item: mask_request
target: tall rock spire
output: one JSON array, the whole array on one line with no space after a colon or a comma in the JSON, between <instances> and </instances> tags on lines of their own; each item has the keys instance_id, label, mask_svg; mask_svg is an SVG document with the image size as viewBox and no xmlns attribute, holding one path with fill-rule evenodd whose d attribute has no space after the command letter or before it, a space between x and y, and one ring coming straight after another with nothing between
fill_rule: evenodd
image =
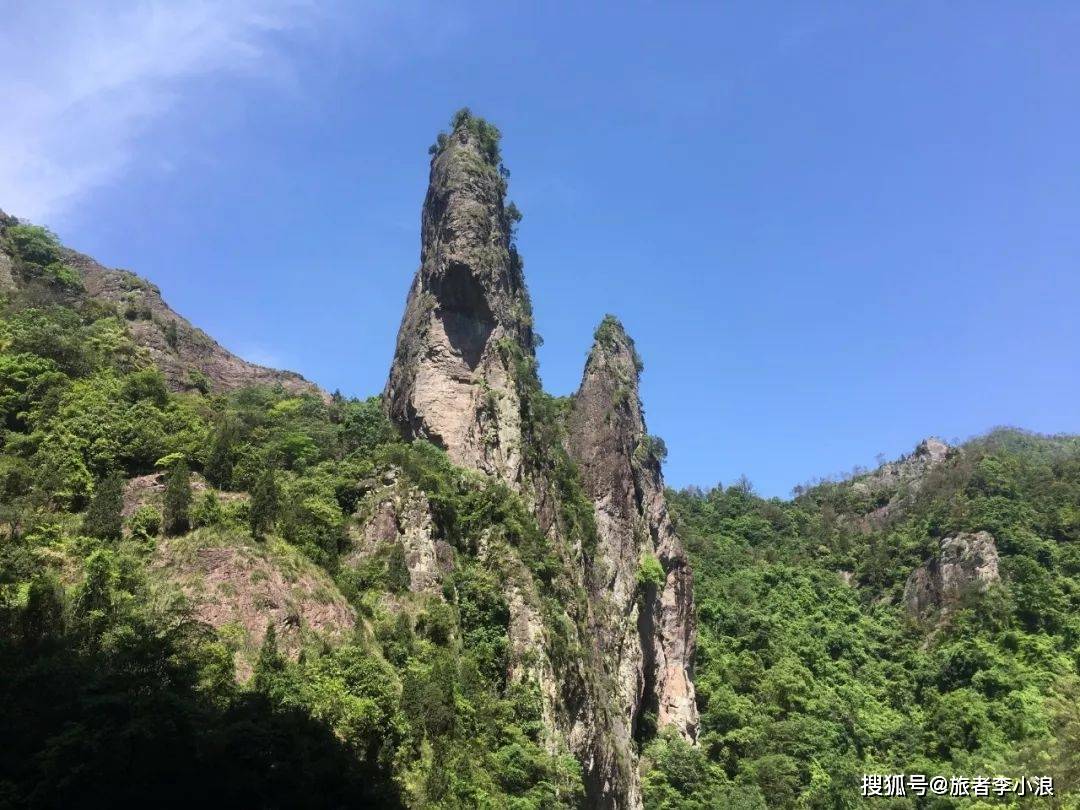
<instances>
[{"instance_id":1,"label":"tall rock spire","mask_svg":"<svg viewBox=\"0 0 1080 810\"><path fill-rule=\"evenodd\" d=\"M690 570L666 511L657 450L646 433L638 392L638 365L632 342L615 319L604 320L569 414L541 390L536 370L531 308L512 234L520 214L505 199L507 173L500 163L498 129L463 110L433 147L429 187L423 208L421 264L410 290L384 399L388 414L407 438L424 438L444 448L456 464L484 472L509 484L532 514L548 568L542 572L513 545L489 538L477 546L477 557L500 577L509 611L507 681L537 686L541 697L544 741L551 751L570 750L580 762L589 806L607 810L639 810L642 805L636 743L650 736L650 715L693 741L698 723L691 677L694 634Z\"/></svg>"},{"instance_id":2,"label":"tall rock spire","mask_svg":"<svg viewBox=\"0 0 1080 810\"><path fill-rule=\"evenodd\" d=\"M599 611L597 615L625 617L623 621L596 628L596 639L618 663L621 709L629 715L632 726L640 733L644 714L654 712L659 727L671 726L690 742L696 738L698 718L692 681L693 656L696 638L691 573L683 548L671 522L664 498L660 462L663 451L659 441L647 435L638 387L641 364L632 341L616 318L607 315L599 327L568 421L567 448L579 467L583 486L595 505L598 542L587 584L592 600L610 600L615 611Z\"/></svg>"},{"instance_id":3,"label":"tall rock spire","mask_svg":"<svg viewBox=\"0 0 1080 810\"><path fill-rule=\"evenodd\" d=\"M421 265L410 290L385 397L390 417L409 438L425 438L446 449L456 463L493 474L514 483L521 475L520 403L514 382L514 352L534 355L531 308L512 234L517 209L504 203L507 173L500 163L498 129L464 110L455 116L450 134L441 134L432 152L429 186L422 213Z\"/></svg>"}]
</instances>

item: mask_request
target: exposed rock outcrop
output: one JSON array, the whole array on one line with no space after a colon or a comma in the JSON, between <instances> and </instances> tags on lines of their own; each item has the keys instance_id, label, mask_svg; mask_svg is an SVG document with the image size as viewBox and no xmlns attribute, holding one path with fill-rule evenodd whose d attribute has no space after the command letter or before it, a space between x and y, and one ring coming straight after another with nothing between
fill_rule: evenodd
<instances>
[{"instance_id":1,"label":"exposed rock outcrop","mask_svg":"<svg viewBox=\"0 0 1080 810\"><path fill-rule=\"evenodd\" d=\"M936 610L948 610L966 593L972 590L984 592L994 583L999 582L998 554L994 539L987 531L975 533L963 533L941 540L940 553L912 572L905 585L904 602L910 615L921 619Z\"/></svg>"},{"instance_id":2,"label":"exposed rock outcrop","mask_svg":"<svg viewBox=\"0 0 1080 810\"><path fill-rule=\"evenodd\" d=\"M920 442L912 453L897 460L883 464L875 470L856 479L851 484L852 490L861 495L870 497L875 505L867 513L848 517L864 532L882 525L893 515L909 506L922 488L930 474L957 451L941 439L934 437L928 437Z\"/></svg>"},{"instance_id":3,"label":"exposed rock outcrop","mask_svg":"<svg viewBox=\"0 0 1080 810\"><path fill-rule=\"evenodd\" d=\"M453 130L431 163L429 187L422 214L421 265L409 293L385 396L390 417L411 438L425 438L446 449L454 462L490 473L514 483L521 473L520 402L514 383L514 358L508 348L532 351L531 307L511 234L513 223L504 206L505 182L498 159L497 138L468 118Z\"/></svg>"},{"instance_id":4,"label":"exposed rock outcrop","mask_svg":"<svg viewBox=\"0 0 1080 810\"><path fill-rule=\"evenodd\" d=\"M330 644L344 642L355 628L356 614L327 573L306 559L301 552L280 540L259 544L236 545L219 535L208 533L163 540L157 547L151 569L172 586L178 587L189 601L197 618L219 630L233 647L237 678L241 681L249 680L269 623L273 624L283 651L296 658L305 637L317 636Z\"/></svg>"},{"instance_id":5,"label":"exposed rock outcrop","mask_svg":"<svg viewBox=\"0 0 1080 810\"><path fill-rule=\"evenodd\" d=\"M658 442L647 434L638 389L640 363L634 345L618 321L609 316L601 323L568 419L568 449L580 468L583 485L595 504L598 541L587 584L592 602L607 602L594 629L606 659L617 661L620 691L618 706L636 732L645 712L655 712L659 727L671 726L690 742L696 738L698 719L692 679L695 632L691 573L684 550L669 517L663 493Z\"/></svg>"},{"instance_id":6,"label":"exposed rock outcrop","mask_svg":"<svg viewBox=\"0 0 1080 810\"><path fill-rule=\"evenodd\" d=\"M514 550L475 537L476 556L502 577L509 611L509 679L536 683L542 697L546 744L552 751L569 749L581 761L590 807L634 810L642 806L634 735L647 729L646 716L694 741L698 727L691 666L695 641L690 571L664 504L659 458L644 428L632 344L619 326L604 323L567 425L561 425L538 383L529 297L512 237L517 211L504 203L506 173L499 162L497 131L485 122L460 113L450 134L441 136L435 148L422 218L421 265L410 290L384 399L389 417L407 438L425 439L445 449L454 462L503 481L527 503L562 570L543 583ZM405 536L399 505L382 504L360 530L363 535ZM576 519L566 516L579 506L587 513L592 500L598 525L594 549ZM563 426L569 433L565 448L559 443Z\"/></svg>"},{"instance_id":7,"label":"exposed rock outcrop","mask_svg":"<svg viewBox=\"0 0 1080 810\"><path fill-rule=\"evenodd\" d=\"M86 255L64 248L61 252L64 263L78 272L83 288L78 297L106 304L124 318L134 342L145 350L148 358L162 371L170 388L177 391L192 390L204 387L216 393L253 385L279 385L290 391L315 393L327 397L317 386L296 373L276 370L245 361L227 350L168 306L155 285L129 271L104 267ZM21 286L11 258L0 249L0 290L17 289ZM0 235L8 227L19 224L19 220L0 211Z\"/></svg>"},{"instance_id":8,"label":"exposed rock outcrop","mask_svg":"<svg viewBox=\"0 0 1080 810\"><path fill-rule=\"evenodd\" d=\"M928 437L921 441L911 453L896 461L885 463L876 470L858 481L853 486L858 490L873 492L898 490L906 485L918 487L929 471L948 458L953 449L944 441L936 437Z\"/></svg>"},{"instance_id":9,"label":"exposed rock outcrop","mask_svg":"<svg viewBox=\"0 0 1080 810\"><path fill-rule=\"evenodd\" d=\"M453 551L445 541L437 538L429 501L421 491L404 483L390 482L373 490L364 500L356 529L351 534L354 546L352 553L345 560L346 564L355 565L378 554L394 544L399 544L403 547L410 580L409 589L414 592L438 592L444 577L453 569Z\"/></svg>"}]
</instances>

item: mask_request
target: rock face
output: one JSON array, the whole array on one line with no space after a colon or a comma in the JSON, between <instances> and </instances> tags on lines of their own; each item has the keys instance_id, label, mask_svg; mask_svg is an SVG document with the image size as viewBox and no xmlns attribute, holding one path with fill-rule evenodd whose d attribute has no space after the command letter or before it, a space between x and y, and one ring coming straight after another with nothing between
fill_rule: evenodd
<instances>
[{"instance_id":1,"label":"rock face","mask_svg":"<svg viewBox=\"0 0 1080 810\"><path fill-rule=\"evenodd\" d=\"M318 637L330 644L346 641L356 625L356 613L325 571L307 561L302 555L283 541L237 546L221 545L211 536L164 540L155 551L151 569L169 583L180 588L190 602L198 619L218 629L224 629L236 645L234 657L238 681L248 681L269 624L273 624L284 652L296 659L304 638Z\"/></svg>"},{"instance_id":2,"label":"rock face","mask_svg":"<svg viewBox=\"0 0 1080 810\"><path fill-rule=\"evenodd\" d=\"M444 576L453 569L453 551L445 541L437 539L429 501L420 490L402 483L389 482L368 494L362 507L363 514L358 514L358 528L353 534L354 551L344 562L353 565L377 554L393 544L399 544L403 547L410 580L409 589L414 592L438 593Z\"/></svg>"},{"instance_id":3,"label":"rock face","mask_svg":"<svg viewBox=\"0 0 1080 810\"><path fill-rule=\"evenodd\" d=\"M513 359L505 349L514 346L532 353L531 308L517 255L511 241L512 221L504 207L505 180L498 170L498 161L482 131L465 123L455 128L431 163L429 187L422 214L421 265L410 290L385 397L390 417L411 438L425 438L447 450L454 462L517 482L521 473L520 402L514 384Z\"/></svg>"},{"instance_id":4,"label":"rock face","mask_svg":"<svg viewBox=\"0 0 1080 810\"><path fill-rule=\"evenodd\" d=\"M637 810L642 803L634 742L654 726L671 727L692 742L698 730L691 670L695 639L691 573L664 504L660 461L643 423L633 345L618 324L605 321L565 425L539 389L529 298L512 238L517 209L504 204L506 174L498 159L498 132L465 114L435 146L422 218L421 264L411 287L384 398L388 415L407 438L424 438L445 449L456 464L480 471L508 485L526 503L561 566L554 584L542 585L514 553L477 537L477 556L499 570L509 610L510 680L535 683L542 697L546 744L552 751L569 749L581 762L590 807ZM409 534L400 521L400 504L374 515L362 532L399 536ZM595 548L566 513L592 505L596 521ZM555 651L554 637L573 654Z\"/></svg>"},{"instance_id":5,"label":"rock face","mask_svg":"<svg viewBox=\"0 0 1080 810\"><path fill-rule=\"evenodd\" d=\"M920 442L912 453L896 461L888 462L852 483L852 488L856 493L872 496L876 506L867 513L855 516L855 525L864 531L883 525L891 516L909 506L922 487L928 475L957 451L941 439L934 437L928 437Z\"/></svg>"},{"instance_id":6,"label":"rock face","mask_svg":"<svg viewBox=\"0 0 1080 810\"><path fill-rule=\"evenodd\" d=\"M87 256L68 249L63 249L63 262L78 272L83 286L82 297L114 308L126 321L131 336L163 373L170 388L177 391L192 390L203 387L215 392L226 391L252 385L279 385L296 393L311 392L327 397L317 386L296 373L271 369L248 362L231 353L168 306L155 285L129 271L107 268ZM12 274L12 259L0 250L0 290L20 288L18 274ZM19 224L19 220L0 211L0 234L8 227Z\"/></svg>"},{"instance_id":7,"label":"rock face","mask_svg":"<svg viewBox=\"0 0 1080 810\"><path fill-rule=\"evenodd\" d=\"M946 442L936 437L928 437L921 441L911 454L897 461L886 463L860 483L872 490L896 489L906 484L919 484L930 470L947 459L952 449Z\"/></svg>"},{"instance_id":8,"label":"rock face","mask_svg":"<svg viewBox=\"0 0 1080 810\"><path fill-rule=\"evenodd\" d=\"M994 538L986 531L975 533L962 533L941 541L940 553L912 572L905 585L904 602L909 614L917 618L925 617L935 610L946 610L958 601L963 594L973 589L983 592L999 580L998 555Z\"/></svg>"},{"instance_id":9,"label":"rock face","mask_svg":"<svg viewBox=\"0 0 1080 810\"><path fill-rule=\"evenodd\" d=\"M591 602L606 603L595 631L605 657L618 662L620 692L619 707L636 733L644 712L655 712L659 727L671 726L689 742L696 739L698 718L692 680L695 632L691 573L683 548L669 518L663 494L658 442L647 434L638 389L640 362L633 344L619 322L609 316L601 323L568 419L568 449L580 468L583 485L595 503L598 543L588 582ZM660 569L650 578L649 566L659 562Z\"/></svg>"}]
</instances>

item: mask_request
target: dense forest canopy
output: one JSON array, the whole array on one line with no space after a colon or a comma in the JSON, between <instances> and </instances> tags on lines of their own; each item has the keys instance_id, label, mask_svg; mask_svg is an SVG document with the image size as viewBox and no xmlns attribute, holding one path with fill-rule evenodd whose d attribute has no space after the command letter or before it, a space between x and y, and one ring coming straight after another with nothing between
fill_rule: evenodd
<instances>
[{"instance_id":1,"label":"dense forest canopy","mask_svg":"<svg viewBox=\"0 0 1080 810\"><path fill-rule=\"evenodd\" d=\"M863 774L919 774L952 777L1053 777L1059 806L1074 807L1080 780L1080 617L1080 441L1075 437L1044 437L1005 428L968 442L917 478L876 489L876 474L805 488L795 500L762 499L744 481L728 487L668 494L693 560L700 633L696 676L702 724L699 749L661 742L652 749L646 799L655 807L711 807L711 797L738 785L730 806L857 807ZM911 572L938 553L943 538L980 530L991 533L1000 554L1001 580L985 590L969 587L953 605L914 618L904 606L905 587ZM968 799L908 797L882 803L885 807L970 807ZM864 519L892 499L895 506L881 521ZM982 800L988 804L1018 800L1011 794Z\"/></svg>"}]
</instances>

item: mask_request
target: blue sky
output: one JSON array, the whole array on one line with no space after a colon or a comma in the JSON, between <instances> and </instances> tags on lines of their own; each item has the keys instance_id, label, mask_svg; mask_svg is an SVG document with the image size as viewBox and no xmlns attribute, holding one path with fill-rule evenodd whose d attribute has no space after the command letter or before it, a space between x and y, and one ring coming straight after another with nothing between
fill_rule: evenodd
<instances>
[{"instance_id":1,"label":"blue sky","mask_svg":"<svg viewBox=\"0 0 1080 810\"><path fill-rule=\"evenodd\" d=\"M525 214L518 238L542 336L541 371L548 391L568 394L578 382L592 331L605 311L621 316L646 361L643 389L650 429L667 439L670 485L729 483L744 472L765 495L787 495L794 484L906 452L926 434L960 439L1004 423L1050 432L1080 432L1080 103L1080 6L1066 2L593 4L236 2L11 4L0 37L0 208L48 225L72 246L152 279L174 307L243 357L299 371L327 388L362 397L381 390L419 248L419 214L427 179L427 146L455 109L466 104L501 127L513 198Z\"/></svg>"}]
</instances>

